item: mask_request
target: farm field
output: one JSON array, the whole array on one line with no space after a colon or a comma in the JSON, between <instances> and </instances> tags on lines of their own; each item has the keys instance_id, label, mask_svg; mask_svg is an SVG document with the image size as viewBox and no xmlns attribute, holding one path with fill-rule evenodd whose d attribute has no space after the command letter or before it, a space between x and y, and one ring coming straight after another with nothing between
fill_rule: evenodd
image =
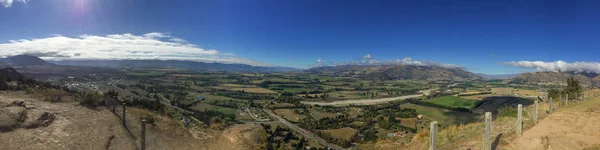
<instances>
[{"instance_id":1,"label":"farm field","mask_svg":"<svg viewBox=\"0 0 600 150\"><path fill-rule=\"evenodd\" d=\"M305 116L298 114L291 109L276 109L274 112L278 115L279 115L288 120L292 122L297 122L302 119L306 118Z\"/></svg>"},{"instance_id":2,"label":"farm field","mask_svg":"<svg viewBox=\"0 0 600 150\"><path fill-rule=\"evenodd\" d=\"M161 76L165 74L165 72L153 71L130 71L126 72L127 75L134 76Z\"/></svg>"},{"instance_id":3,"label":"farm field","mask_svg":"<svg viewBox=\"0 0 600 150\"><path fill-rule=\"evenodd\" d=\"M495 113L499 109L503 107L510 106L515 107L519 104L522 104L524 107L533 104L534 99L528 99L519 97L509 96L495 96L491 97L487 97L482 100L482 104L478 106L478 107L474 109L474 112L482 113L485 112L490 112Z\"/></svg>"},{"instance_id":4,"label":"farm field","mask_svg":"<svg viewBox=\"0 0 600 150\"><path fill-rule=\"evenodd\" d=\"M253 88L232 88L228 90L237 91L243 91L249 93L267 94L277 94L277 92L276 92L268 89L256 87L251 87Z\"/></svg>"},{"instance_id":5,"label":"farm field","mask_svg":"<svg viewBox=\"0 0 600 150\"><path fill-rule=\"evenodd\" d=\"M408 103L410 104L405 104L400 107L403 108L409 108L414 109L420 114L424 115L426 119L427 119L440 122L442 124L448 125L455 124L465 124L476 120L476 114L465 112L460 112L443 109L431 107L422 106Z\"/></svg>"},{"instance_id":6,"label":"farm field","mask_svg":"<svg viewBox=\"0 0 600 150\"><path fill-rule=\"evenodd\" d=\"M414 129L416 128L416 124L417 118L396 118L396 120L400 121L400 125L407 127L413 128Z\"/></svg>"},{"instance_id":7,"label":"farm field","mask_svg":"<svg viewBox=\"0 0 600 150\"><path fill-rule=\"evenodd\" d=\"M195 96L194 97L198 98L198 96L204 97L205 99L205 100L209 101L213 101L230 100L239 100L234 98L229 97L213 95L206 93L195 93L191 95Z\"/></svg>"},{"instance_id":8,"label":"farm field","mask_svg":"<svg viewBox=\"0 0 600 150\"><path fill-rule=\"evenodd\" d=\"M277 92L267 89L254 86L255 85L250 85L232 84L223 84L221 85L213 87L216 89L223 89L233 91L243 91L249 93L268 94L277 94Z\"/></svg>"},{"instance_id":9,"label":"farm field","mask_svg":"<svg viewBox=\"0 0 600 150\"><path fill-rule=\"evenodd\" d=\"M484 95L480 95L466 96L460 96L460 98L468 99L473 100L479 100L477 101L485 99L486 97L490 97L495 95L487 94L482 94Z\"/></svg>"},{"instance_id":10,"label":"farm field","mask_svg":"<svg viewBox=\"0 0 600 150\"><path fill-rule=\"evenodd\" d=\"M519 89L511 88L492 88L491 92L498 95L508 95L517 94L520 96L543 96L543 94L536 90Z\"/></svg>"},{"instance_id":11,"label":"farm field","mask_svg":"<svg viewBox=\"0 0 600 150\"><path fill-rule=\"evenodd\" d=\"M349 107L347 111L348 111L348 114L352 117L356 117L361 114L362 114L361 111L361 109L359 108L353 107Z\"/></svg>"},{"instance_id":12,"label":"farm field","mask_svg":"<svg viewBox=\"0 0 600 150\"><path fill-rule=\"evenodd\" d=\"M237 112L237 110L235 109L225 107L217 106L212 105L204 103L198 103L198 104L190 108L199 111L212 110L221 112L227 114L236 114Z\"/></svg>"},{"instance_id":13,"label":"farm field","mask_svg":"<svg viewBox=\"0 0 600 150\"><path fill-rule=\"evenodd\" d=\"M474 107L479 101L467 99L462 98L454 96L444 96L436 98L427 100L424 101L429 102L441 105L458 108L466 108L468 109Z\"/></svg>"},{"instance_id":14,"label":"farm field","mask_svg":"<svg viewBox=\"0 0 600 150\"><path fill-rule=\"evenodd\" d=\"M309 108L308 111L309 109L310 114L314 119L319 120L323 118L327 118L325 117L331 118L335 117L339 115L342 115L340 114L334 113L330 113L317 110L313 108Z\"/></svg>"},{"instance_id":15,"label":"farm field","mask_svg":"<svg viewBox=\"0 0 600 150\"><path fill-rule=\"evenodd\" d=\"M326 130L319 130L322 132L329 134L334 138L344 139L345 140L349 141L354 137L358 135L358 133L355 129L347 127L343 127L345 128L334 129Z\"/></svg>"}]
</instances>

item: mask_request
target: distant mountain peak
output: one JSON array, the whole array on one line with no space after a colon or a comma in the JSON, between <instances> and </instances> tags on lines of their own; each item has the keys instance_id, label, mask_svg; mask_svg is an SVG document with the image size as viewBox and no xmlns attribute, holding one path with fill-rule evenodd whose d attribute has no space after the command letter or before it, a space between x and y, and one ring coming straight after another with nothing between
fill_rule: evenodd
<instances>
[{"instance_id":1,"label":"distant mountain peak","mask_svg":"<svg viewBox=\"0 0 600 150\"><path fill-rule=\"evenodd\" d=\"M16 56L11 56L0 60L1 61L8 63L9 65L18 66L22 66L41 65L54 65L51 63L47 62L43 60L38 57L29 55L14 55Z\"/></svg>"},{"instance_id":2,"label":"distant mountain peak","mask_svg":"<svg viewBox=\"0 0 600 150\"><path fill-rule=\"evenodd\" d=\"M568 77L572 77L576 79L584 85L594 85L598 86L600 82L600 74L593 73L571 72L556 72L547 71L543 72L536 72L524 73L516 77L511 80L512 83L533 84L553 84L566 83Z\"/></svg>"},{"instance_id":3,"label":"distant mountain peak","mask_svg":"<svg viewBox=\"0 0 600 150\"><path fill-rule=\"evenodd\" d=\"M449 68L432 65L340 65L338 66L330 66L316 67L305 70L308 72L326 74L337 76L353 76L373 80L404 80L408 79L427 80L452 80L456 81L471 80L476 80L483 79L479 76L460 68Z\"/></svg>"}]
</instances>

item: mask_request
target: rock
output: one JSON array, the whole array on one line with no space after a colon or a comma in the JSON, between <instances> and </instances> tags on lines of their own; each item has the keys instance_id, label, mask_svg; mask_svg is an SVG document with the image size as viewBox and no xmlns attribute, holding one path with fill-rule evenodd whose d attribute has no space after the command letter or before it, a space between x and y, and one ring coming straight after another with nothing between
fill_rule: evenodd
<instances>
[{"instance_id":1,"label":"rock","mask_svg":"<svg viewBox=\"0 0 600 150\"><path fill-rule=\"evenodd\" d=\"M32 109L36 108L35 105L34 105L30 103L27 103L27 102L23 104L23 108L24 107L27 109Z\"/></svg>"},{"instance_id":2,"label":"rock","mask_svg":"<svg viewBox=\"0 0 600 150\"><path fill-rule=\"evenodd\" d=\"M24 102L25 101L16 100L18 101L14 101L9 105L12 106L23 106Z\"/></svg>"},{"instance_id":3,"label":"rock","mask_svg":"<svg viewBox=\"0 0 600 150\"><path fill-rule=\"evenodd\" d=\"M53 114L45 111L33 109L28 112L26 120L22 123L22 126L26 128L30 128L43 127L50 125L55 119L57 117Z\"/></svg>"},{"instance_id":4,"label":"rock","mask_svg":"<svg viewBox=\"0 0 600 150\"><path fill-rule=\"evenodd\" d=\"M24 121L26 117L27 112L25 108L19 107L3 107L5 108L0 108L0 131L4 132L13 130L13 129L18 127L19 123Z\"/></svg>"}]
</instances>

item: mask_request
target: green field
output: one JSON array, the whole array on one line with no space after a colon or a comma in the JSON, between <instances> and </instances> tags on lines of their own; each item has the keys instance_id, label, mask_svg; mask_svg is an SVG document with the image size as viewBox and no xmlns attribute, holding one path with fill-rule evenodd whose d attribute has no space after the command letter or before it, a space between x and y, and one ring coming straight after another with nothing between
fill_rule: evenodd
<instances>
[{"instance_id":1,"label":"green field","mask_svg":"<svg viewBox=\"0 0 600 150\"><path fill-rule=\"evenodd\" d=\"M424 101L429 102L437 104L442 105L459 108L468 108L468 109L473 107L476 106L479 101L466 99L454 96L445 96L436 98L427 100Z\"/></svg>"},{"instance_id":2,"label":"green field","mask_svg":"<svg viewBox=\"0 0 600 150\"><path fill-rule=\"evenodd\" d=\"M465 112L460 112L443 109L418 105L408 103L401 106L401 108L410 108L414 109L420 114L424 115L427 119L439 122L442 124L448 125L453 124L465 124L476 120L477 115L471 113Z\"/></svg>"},{"instance_id":3,"label":"green field","mask_svg":"<svg viewBox=\"0 0 600 150\"><path fill-rule=\"evenodd\" d=\"M153 71L131 71L133 72L128 72L125 74L132 76L161 76L165 74L165 72Z\"/></svg>"},{"instance_id":4,"label":"green field","mask_svg":"<svg viewBox=\"0 0 600 150\"><path fill-rule=\"evenodd\" d=\"M204 103L198 103L198 104L190 108L200 111L211 110L218 111L227 114L235 114L238 112L234 109L225 107L217 106L212 105Z\"/></svg>"}]
</instances>

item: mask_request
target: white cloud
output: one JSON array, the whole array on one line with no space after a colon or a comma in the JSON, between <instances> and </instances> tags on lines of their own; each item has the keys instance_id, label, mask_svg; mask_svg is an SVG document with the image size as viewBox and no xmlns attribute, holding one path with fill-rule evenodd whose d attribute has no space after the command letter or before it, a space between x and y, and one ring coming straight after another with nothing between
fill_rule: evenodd
<instances>
[{"instance_id":1,"label":"white cloud","mask_svg":"<svg viewBox=\"0 0 600 150\"><path fill-rule=\"evenodd\" d=\"M554 62L534 61L516 61L506 62L503 64L522 68L534 68L539 71L547 71L562 72L566 71L583 72L587 72L600 73L600 62L576 62L570 63L560 60Z\"/></svg>"},{"instance_id":2,"label":"white cloud","mask_svg":"<svg viewBox=\"0 0 600 150\"><path fill-rule=\"evenodd\" d=\"M321 67L326 65L326 62L325 61L321 59L317 59L316 62L316 64L313 64L312 67Z\"/></svg>"},{"instance_id":3,"label":"white cloud","mask_svg":"<svg viewBox=\"0 0 600 150\"><path fill-rule=\"evenodd\" d=\"M0 0L0 4L1 4L6 8L11 7L13 3L15 0ZM30 0L16 0L16 2L26 3L25 4Z\"/></svg>"},{"instance_id":4,"label":"white cloud","mask_svg":"<svg viewBox=\"0 0 600 150\"><path fill-rule=\"evenodd\" d=\"M448 68L458 68L465 69L464 67L453 64L446 64L433 61L429 60L424 60L422 61L418 60L414 60L410 57L406 57L402 59L390 60L377 60L372 58L374 58L372 55L368 54L364 56L362 60L354 61L356 60L351 60L348 62L331 62L327 63L321 59L317 60L313 67L320 67L329 64L333 66L342 65L402 65L414 65L427 66L431 65L434 66L438 66Z\"/></svg>"},{"instance_id":5,"label":"white cloud","mask_svg":"<svg viewBox=\"0 0 600 150\"><path fill-rule=\"evenodd\" d=\"M363 59L372 59L374 58L370 55L372 54L368 54L364 56L363 55Z\"/></svg>"},{"instance_id":6,"label":"white cloud","mask_svg":"<svg viewBox=\"0 0 600 150\"><path fill-rule=\"evenodd\" d=\"M170 37L170 35L162 33L154 32L150 33L147 33L143 35L144 37L149 38L161 38Z\"/></svg>"},{"instance_id":7,"label":"white cloud","mask_svg":"<svg viewBox=\"0 0 600 150\"><path fill-rule=\"evenodd\" d=\"M181 39L162 33L148 33L141 36L126 33L128 34L114 34L103 36L87 35L83 35L76 37L69 37L57 35L52 37L36 39L29 39L11 40L7 43L0 43L0 57L4 57L22 54L27 54L39 56L45 59L55 60L74 59L149 59L172 60L182 60L208 62L235 63L246 64L260 66L269 66L268 64L262 63L239 57L231 53L221 53L216 50L199 48L198 46L184 42L174 42L174 39Z\"/></svg>"}]
</instances>

